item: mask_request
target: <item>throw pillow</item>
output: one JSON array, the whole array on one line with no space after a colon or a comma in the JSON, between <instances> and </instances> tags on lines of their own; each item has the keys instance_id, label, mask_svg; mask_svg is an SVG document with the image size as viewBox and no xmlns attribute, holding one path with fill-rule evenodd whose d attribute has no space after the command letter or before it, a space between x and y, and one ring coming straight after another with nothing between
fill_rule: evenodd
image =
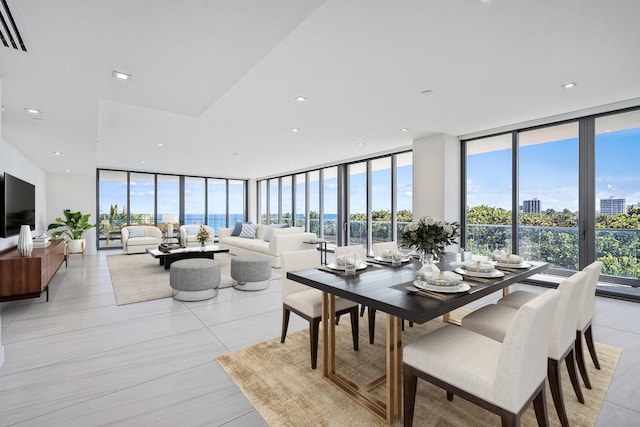
<instances>
[{"instance_id":1,"label":"throw pillow","mask_svg":"<svg viewBox=\"0 0 640 427\"><path fill-rule=\"evenodd\" d=\"M143 237L147 236L145 232L144 227L127 227L129 232L129 238Z\"/></svg>"},{"instance_id":2,"label":"throw pillow","mask_svg":"<svg viewBox=\"0 0 640 427\"><path fill-rule=\"evenodd\" d=\"M242 229L240 234L239 237L244 238L246 238L255 239L256 233L258 227L256 224L248 223L243 223L242 225Z\"/></svg>"},{"instance_id":3,"label":"throw pillow","mask_svg":"<svg viewBox=\"0 0 640 427\"><path fill-rule=\"evenodd\" d=\"M273 229L278 228L289 228L289 224L273 224L269 226L269 227L266 231L263 238L264 241L269 242L271 238Z\"/></svg>"},{"instance_id":4,"label":"throw pillow","mask_svg":"<svg viewBox=\"0 0 640 427\"><path fill-rule=\"evenodd\" d=\"M242 230L242 225L246 223L250 224L253 222L245 222L237 221L235 225L234 229L231 234L231 236L240 236L240 234Z\"/></svg>"}]
</instances>

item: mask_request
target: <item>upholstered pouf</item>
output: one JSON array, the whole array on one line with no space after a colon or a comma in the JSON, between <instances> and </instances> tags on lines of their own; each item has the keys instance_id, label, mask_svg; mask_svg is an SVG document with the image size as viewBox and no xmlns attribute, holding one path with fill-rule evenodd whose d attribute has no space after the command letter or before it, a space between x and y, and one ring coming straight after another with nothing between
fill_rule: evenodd
<instances>
[{"instance_id":1,"label":"upholstered pouf","mask_svg":"<svg viewBox=\"0 0 640 427\"><path fill-rule=\"evenodd\" d=\"M271 276L271 260L267 257L256 255L239 255L231 258L231 276L234 280L234 288L241 290L261 290L268 287Z\"/></svg>"},{"instance_id":2,"label":"upholstered pouf","mask_svg":"<svg viewBox=\"0 0 640 427\"><path fill-rule=\"evenodd\" d=\"M221 272L220 267L214 260L202 258L195 258L191 259L186 259L173 262L170 267L170 285L173 290L173 298L184 301L197 301L212 298L217 296L221 278Z\"/></svg>"}]
</instances>

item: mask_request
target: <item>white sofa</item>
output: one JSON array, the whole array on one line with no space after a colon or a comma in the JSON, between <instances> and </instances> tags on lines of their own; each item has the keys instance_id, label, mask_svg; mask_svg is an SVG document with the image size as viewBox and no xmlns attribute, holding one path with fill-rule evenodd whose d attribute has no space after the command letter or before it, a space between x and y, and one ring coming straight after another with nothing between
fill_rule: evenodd
<instances>
[{"instance_id":1,"label":"white sofa","mask_svg":"<svg viewBox=\"0 0 640 427\"><path fill-rule=\"evenodd\" d=\"M183 225L179 227L179 236L180 244L185 247L194 246L199 246L200 244L197 238L197 234L199 231L200 227L204 227L209 234L209 238L205 242L206 245L210 245L214 244L214 230L211 226L195 224L191 224L189 225Z\"/></svg>"},{"instance_id":2,"label":"white sofa","mask_svg":"<svg viewBox=\"0 0 640 427\"><path fill-rule=\"evenodd\" d=\"M269 241L264 241L265 235L270 227L261 223L258 227L255 238L248 238L236 236L230 236L235 228L219 228L219 246L229 249L230 253L234 255L247 254L259 254L267 256L271 259L271 264L273 268L281 268L281 254L285 251L312 250L316 250L316 245L312 244L304 243L316 238L315 233L306 232L300 227L278 228L272 228Z\"/></svg>"},{"instance_id":3,"label":"white sofa","mask_svg":"<svg viewBox=\"0 0 640 427\"><path fill-rule=\"evenodd\" d=\"M127 254L141 253L145 253L147 248L158 248L162 241L162 232L158 227L150 225L134 225L121 228L121 239L123 248ZM143 236L137 237L131 235L143 234Z\"/></svg>"}]
</instances>

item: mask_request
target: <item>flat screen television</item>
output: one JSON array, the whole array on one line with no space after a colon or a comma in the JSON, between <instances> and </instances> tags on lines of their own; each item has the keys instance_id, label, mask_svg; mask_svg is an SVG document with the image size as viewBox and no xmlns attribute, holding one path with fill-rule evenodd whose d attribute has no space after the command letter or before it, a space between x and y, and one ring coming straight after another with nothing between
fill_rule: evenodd
<instances>
[{"instance_id":1,"label":"flat screen television","mask_svg":"<svg viewBox=\"0 0 640 427\"><path fill-rule=\"evenodd\" d=\"M19 234L21 225L29 225L31 230L35 230L35 185L29 183L11 175L5 172L4 177L0 177L3 181L0 187L2 192L1 197L1 210L0 237L5 238Z\"/></svg>"}]
</instances>

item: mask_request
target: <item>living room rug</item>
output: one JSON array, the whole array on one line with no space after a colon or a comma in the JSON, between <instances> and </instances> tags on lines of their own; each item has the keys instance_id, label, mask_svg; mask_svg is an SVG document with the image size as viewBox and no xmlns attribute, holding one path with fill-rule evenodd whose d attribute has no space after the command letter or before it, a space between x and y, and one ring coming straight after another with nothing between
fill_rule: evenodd
<instances>
[{"instance_id":1,"label":"living room rug","mask_svg":"<svg viewBox=\"0 0 640 427\"><path fill-rule=\"evenodd\" d=\"M278 338L218 357L218 361L270 426L299 426L303 425L326 426L385 426L384 422L366 410L333 385L326 381L322 375L322 333L317 370L311 370L308 329L288 335L283 345ZM384 351L386 323L385 315L378 312L376 318L376 336L374 345L368 344L368 333L366 317L360 319L360 348L358 352L353 351L348 317L343 318L337 328L336 341L336 362L340 372L360 385L381 376L385 371L385 355ZM444 391L419 379L414 418L414 426L465 426L500 425L500 417L458 397L452 402L447 401ZM595 343L602 370L596 370L588 359L588 366L592 390L583 389L586 404L580 404L576 398L564 366L562 381L567 415L571 426L593 426L596 420L613 374L621 353L621 349ZM406 326L402 336L405 344L429 332L445 325L439 318L422 325ZM547 385L547 407L551 426L560 425L550 391ZM522 417L522 426L538 426L534 412L531 406ZM378 389L379 398L384 401L384 385ZM397 426L402 425L402 419L393 424Z\"/></svg>"},{"instance_id":2,"label":"living room rug","mask_svg":"<svg viewBox=\"0 0 640 427\"><path fill-rule=\"evenodd\" d=\"M122 254L106 256L117 305L121 305L170 297L172 296L172 290L169 284L169 271L160 266L158 259L146 254ZM233 283L230 273L230 260L234 256L226 253L215 254L215 261L221 265L221 282L219 288L231 287ZM272 280L281 278L280 269L272 269Z\"/></svg>"}]
</instances>

